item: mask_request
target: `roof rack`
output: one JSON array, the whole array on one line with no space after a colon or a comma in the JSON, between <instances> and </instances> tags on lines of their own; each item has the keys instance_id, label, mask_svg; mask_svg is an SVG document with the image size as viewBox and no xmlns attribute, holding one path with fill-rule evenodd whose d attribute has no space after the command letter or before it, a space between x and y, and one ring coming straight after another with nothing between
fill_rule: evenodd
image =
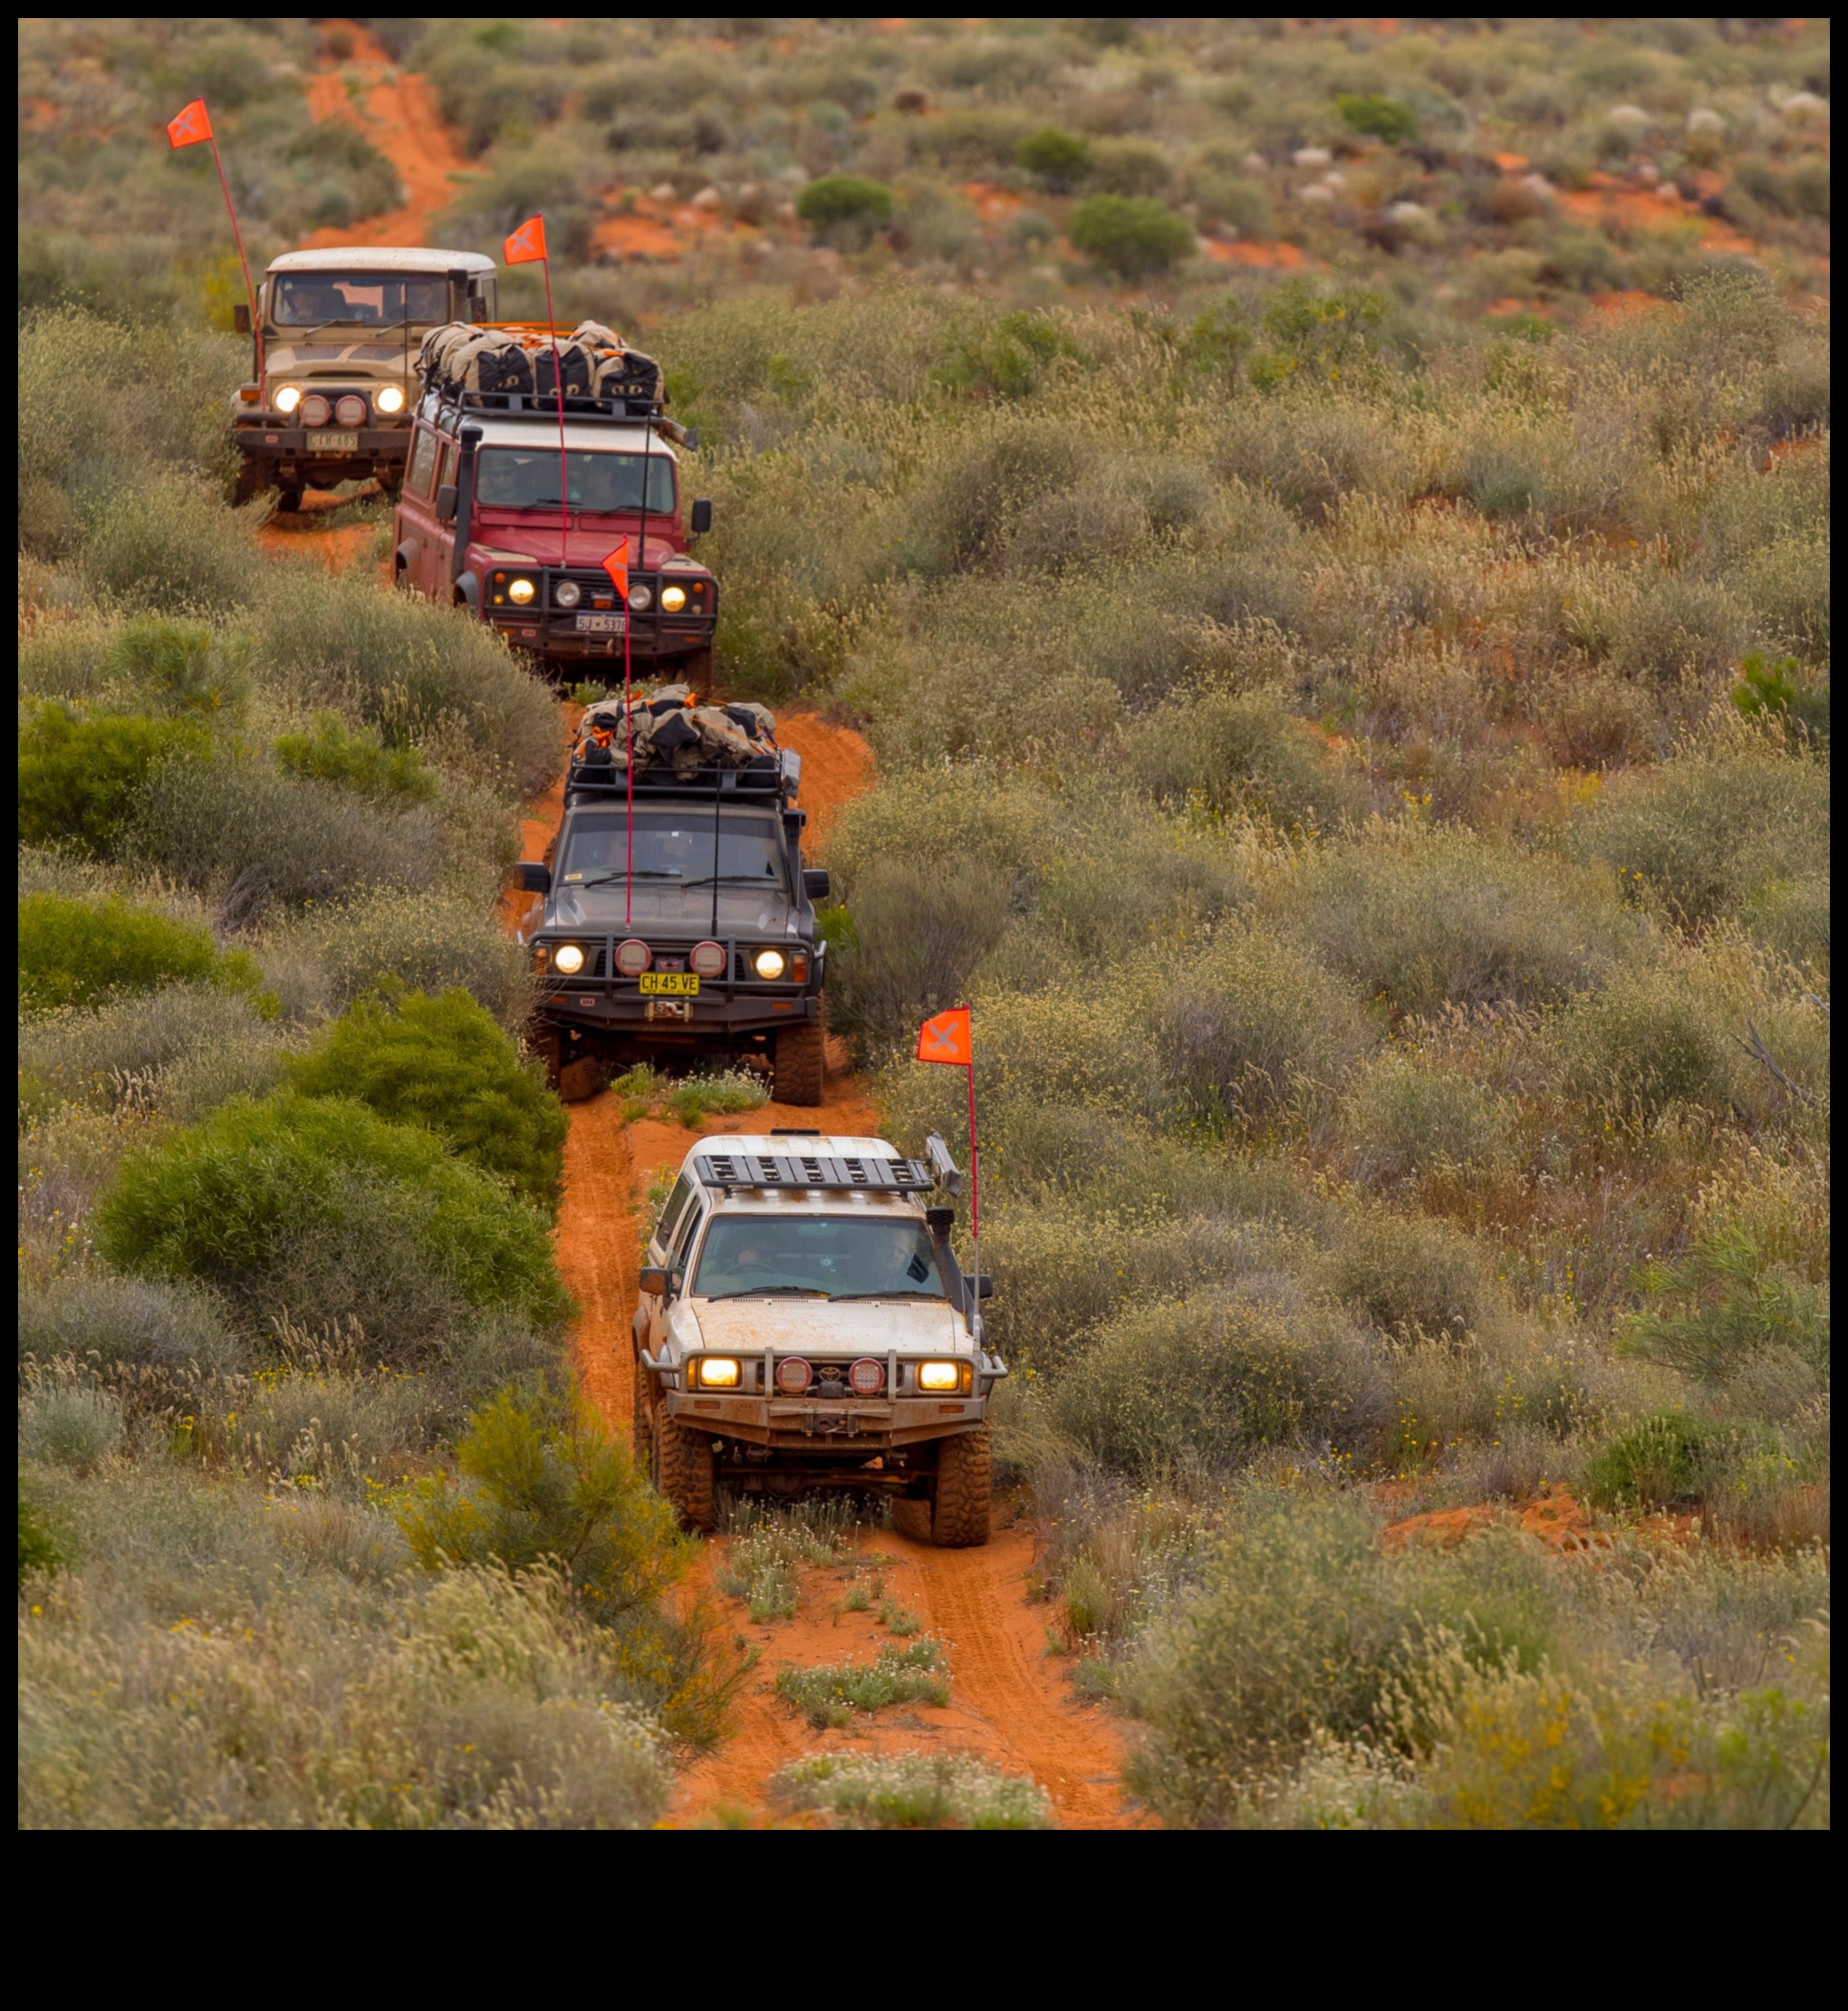
<instances>
[{"instance_id":1,"label":"roof rack","mask_svg":"<svg viewBox=\"0 0 1848 2011\"><path fill-rule=\"evenodd\" d=\"M933 1185L932 1172L924 1163L911 1159L803 1151L772 1154L697 1151L691 1167L703 1186L731 1191L735 1189L863 1190L912 1193L928 1191Z\"/></svg>"},{"instance_id":2,"label":"roof rack","mask_svg":"<svg viewBox=\"0 0 1848 2011\"><path fill-rule=\"evenodd\" d=\"M774 795L795 789L799 768L771 753L741 768L710 765L679 772L666 765L636 770L633 792L639 796L648 794L736 793L750 795ZM612 766L590 766L575 761L570 766L564 784L566 791L583 796L626 796L629 787L627 773Z\"/></svg>"},{"instance_id":3,"label":"roof rack","mask_svg":"<svg viewBox=\"0 0 1848 2011\"><path fill-rule=\"evenodd\" d=\"M427 388L424 399L435 401L437 417L448 412L515 416L529 415L556 422L560 402L555 392L480 392L440 381ZM665 400L640 396L586 397L567 392L563 401L565 419L610 419L653 424L674 438L684 434L685 428L665 417Z\"/></svg>"}]
</instances>

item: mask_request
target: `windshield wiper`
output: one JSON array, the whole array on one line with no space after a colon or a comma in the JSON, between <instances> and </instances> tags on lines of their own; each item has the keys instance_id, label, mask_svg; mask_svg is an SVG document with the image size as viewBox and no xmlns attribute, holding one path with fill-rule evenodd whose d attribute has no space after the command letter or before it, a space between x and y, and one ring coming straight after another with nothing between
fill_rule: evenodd
<instances>
[{"instance_id":1,"label":"windshield wiper","mask_svg":"<svg viewBox=\"0 0 1848 2011\"><path fill-rule=\"evenodd\" d=\"M904 1290L894 1290L830 1294L831 1302L861 1300L927 1299L948 1304L942 1294L908 1288Z\"/></svg>"},{"instance_id":2,"label":"windshield wiper","mask_svg":"<svg viewBox=\"0 0 1848 2011\"><path fill-rule=\"evenodd\" d=\"M788 1285L744 1288L734 1291L716 1293L696 1293L692 1295L713 1301L746 1296L798 1294L829 1299L833 1296L820 1287Z\"/></svg>"},{"instance_id":3,"label":"windshield wiper","mask_svg":"<svg viewBox=\"0 0 1848 2011\"><path fill-rule=\"evenodd\" d=\"M765 888L769 890L780 890L781 883L772 875L767 874L764 876L737 874L705 876L690 880L687 884L695 886L713 884L716 880L720 884L748 884Z\"/></svg>"},{"instance_id":4,"label":"windshield wiper","mask_svg":"<svg viewBox=\"0 0 1848 2011\"><path fill-rule=\"evenodd\" d=\"M579 881L562 883L561 890L572 890L629 877L623 870L612 870L589 876ZM681 879L678 870L668 870L636 868L631 877L640 879Z\"/></svg>"}]
</instances>

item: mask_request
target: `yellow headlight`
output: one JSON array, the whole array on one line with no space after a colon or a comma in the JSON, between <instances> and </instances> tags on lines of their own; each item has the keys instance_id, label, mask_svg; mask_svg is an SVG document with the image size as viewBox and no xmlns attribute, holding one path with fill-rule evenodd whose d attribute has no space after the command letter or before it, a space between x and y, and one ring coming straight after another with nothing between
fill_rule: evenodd
<instances>
[{"instance_id":1,"label":"yellow headlight","mask_svg":"<svg viewBox=\"0 0 1848 2011\"><path fill-rule=\"evenodd\" d=\"M960 1367L955 1362L924 1362L918 1366L918 1385L922 1390L931 1391L954 1391L960 1385Z\"/></svg>"},{"instance_id":2,"label":"yellow headlight","mask_svg":"<svg viewBox=\"0 0 1848 2011\"><path fill-rule=\"evenodd\" d=\"M284 414L293 413L300 404L303 394L299 386L286 385L280 388L274 395L274 405L276 409Z\"/></svg>"},{"instance_id":3,"label":"yellow headlight","mask_svg":"<svg viewBox=\"0 0 1848 2011\"><path fill-rule=\"evenodd\" d=\"M782 978L787 967L787 961L783 952L775 948L765 948L756 952L753 959L753 967L757 977L763 981L774 982Z\"/></svg>"},{"instance_id":4,"label":"yellow headlight","mask_svg":"<svg viewBox=\"0 0 1848 2011\"><path fill-rule=\"evenodd\" d=\"M525 606L534 600L536 589L534 582L525 578L515 578L507 588L508 598L517 605Z\"/></svg>"},{"instance_id":5,"label":"yellow headlight","mask_svg":"<svg viewBox=\"0 0 1848 2011\"><path fill-rule=\"evenodd\" d=\"M736 1358L705 1357L698 1362L698 1374L700 1386L707 1388L729 1388L737 1386L740 1377L740 1363Z\"/></svg>"},{"instance_id":6,"label":"yellow headlight","mask_svg":"<svg viewBox=\"0 0 1848 2011\"><path fill-rule=\"evenodd\" d=\"M581 970L584 962L584 952L579 945L573 943L565 943L558 947L553 953L553 961L555 968L567 975L574 974Z\"/></svg>"},{"instance_id":7,"label":"yellow headlight","mask_svg":"<svg viewBox=\"0 0 1848 2011\"><path fill-rule=\"evenodd\" d=\"M677 584L669 584L663 589L660 599L663 611L671 613L678 613L685 607L687 599L686 589Z\"/></svg>"},{"instance_id":8,"label":"yellow headlight","mask_svg":"<svg viewBox=\"0 0 1848 2011\"><path fill-rule=\"evenodd\" d=\"M405 394L399 387L393 385L387 385L377 391L374 401L376 408L381 413L395 414L402 410L405 403Z\"/></svg>"}]
</instances>

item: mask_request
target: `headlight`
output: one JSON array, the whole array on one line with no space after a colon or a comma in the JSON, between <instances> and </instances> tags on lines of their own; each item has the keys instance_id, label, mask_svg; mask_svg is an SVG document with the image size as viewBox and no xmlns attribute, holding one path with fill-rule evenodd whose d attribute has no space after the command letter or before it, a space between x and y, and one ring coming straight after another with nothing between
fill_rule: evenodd
<instances>
[{"instance_id":1,"label":"headlight","mask_svg":"<svg viewBox=\"0 0 1848 2011\"><path fill-rule=\"evenodd\" d=\"M740 1363L736 1358L701 1357L696 1362L698 1381L702 1388L733 1388L737 1386L740 1377Z\"/></svg>"},{"instance_id":2,"label":"headlight","mask_svg":"<svg viewBox=\"0 0 1848 2011\"><path fill-rule=\"evenodd\" d=\"M582 597L582 589L578 583L569 579L556 582L553 591L553 599L556 605L568 610L577 606Z\"/></svg>"},{"instance_id":3,"label":"headlight","mask_svg":"<svg viewBox=\"0 0 1848 2011\"><path fill-rule=\"evenodd\" d=\"M527 578L516 578L510 582L507 591L508 598L517 605L525 606L533 601L536 590L534 582Z\"/></svg>"},{"instance_id":4,"label":"headlight","mask_svg":"<svg viewBox=\"0 0 1848 2011\"><path fill-rule=\"evenodd\" d=\"M753 958L753 967L758 978L768 983L782 979L787 967L787 959L780 949L766 948L756 952Z\"/></svg>"},{"instance_id":5,"label":"headlight","mask_svg":"<svg viewBox=\"0 0 1848 2011\"><path fill-rule=\"evenodd\" d=\"M301 402L303 395L301 389L294 385L284 385L276 391L274 400L275 409L286 415L294 412Z\"/></svg>"},{"instance_id":6,"label":"headlight","mask_svg":"<svg viewBox=\"0 0 1848 2011\"><path fill-rule=\"evenodd\" d=\"M661 594L661 607L665 612L677 613L685 607L688 596L684 588L677 584L670 584L664 588Z\"/></svg>"},{"instance_id":7,"label":"headlight","mask_svg":"<svg viewBox=\"0 0 1848 2011\"><path fill-rule=\"evenodd\" d=\"M921 1362L917 1370L918 1385L920 1390L936 1392L955 1391L960 1385L960 1365L954 1362Z\"/></svg>"},{"instance_id":8,"label":"headlight","mask_svg":"<svg viewBox=\"0 0 1848 2011\"><path fill-rule=\"evenodd\" d=\"M636 582L630 587L627 604L634 611L644 611L652 605L653 598L652 591L645 583Z\"/></svg>"},{"instance_id":9,"label":"headlight","mask_svg":"<svg viewBox=\"0 0 1848 2011\"><path fill-rule=\"evenodd\" d=\"M395 415L403 409L405 403L405 393L399 387L389 385L382 388L377 392L375 401L377 409L381 413Z\"/></svg>"},{"instance_id":10,"label":"headlight","mask_svg":"<svg viewBox=\"0 0 1848 2011\"><path fill-rule=\"evenodd\" d=\"M584 952L578 944L565 943L557 947L553 955L553 967L570 976L582 970L584 961Z\"/></svg>"}]
</instances>

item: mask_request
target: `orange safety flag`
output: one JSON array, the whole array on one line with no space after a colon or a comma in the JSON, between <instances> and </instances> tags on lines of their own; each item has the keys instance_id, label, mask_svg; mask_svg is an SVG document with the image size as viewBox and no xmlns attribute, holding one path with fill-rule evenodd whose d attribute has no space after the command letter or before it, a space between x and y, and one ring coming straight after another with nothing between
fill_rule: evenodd
<instances>
[{"instance_id":1,"label":"orange safety flag","mask_svg":"<svg viewBox=\"0 0 1848 2011\"><path fill-rule=\"evenodd\" d=\"M547 250L543 216L535 216L521 226L504 241L504 256L508 265L547 261Z\"/></svg>"},{"instance_id":2,"label":"orange safety flag","mask_svg":"<svg viewBox=\"0 0 1848 2011\"><path fill-rule=\"evenodd\" d=\"M919 1062L967 1066L972 1063L970 1010L965 1006L948 1010L925 1022L919 1032L917 1056Z\"/></svg>"},{"instance_id":3,"label":"orange safety flag","mask_svg":"<svg viewBox=\"0 0 1848 2011\"><path fill-rule=\"evenodd\" d=\"M196 144L209 142L214 136L204 99L197 99L184 108L182 111L168 123L166 128L171 147L176 149Z\"/></svg>"},{"instance_id":4,"label":"orange safety flag","mask_svg":"<svg viewBox=\"0 0 1848 2011\"><path fill-rule=\"evenodd\" d=\"M626 606L629 595L629 539L625 536L618 541L617 544L602 562L602 568L611 578Z\"/></svg>"}]
</instances>

